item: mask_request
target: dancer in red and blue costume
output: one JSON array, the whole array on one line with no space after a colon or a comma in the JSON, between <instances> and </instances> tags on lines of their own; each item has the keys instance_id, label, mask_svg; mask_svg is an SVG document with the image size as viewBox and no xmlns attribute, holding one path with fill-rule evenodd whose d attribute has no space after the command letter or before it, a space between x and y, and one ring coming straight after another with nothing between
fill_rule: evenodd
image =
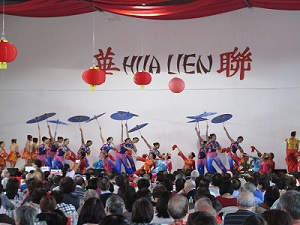
<instances>
[{"instance_id":1,"label":"dancer in red and blue costume","mask_svg":"<svg viewBox=\"0 0 300 225\"><path fill-rule=\"evenodd\" d=\"M81 142L82 144L79 149L77 153L77 154L76 158L79 159L83 158L82 157L82 155L80 155L84 152L87 155L89 156L91 152L90 147L93 143L91 140L88 140L85 144L84 135L83 137L83 132L82 128L80 128L81 138ZM71 155L69 158L70 161L71 159L74 163L76 159L74 159ZM87 161L87 158L86 159Z\"/></svg>"},{"instance_id":2,"label":"dancer in red and blue costume","mask_svg":"<svg viewBox=\"0 0 300 225\"><path fill-rule=\"evenodd\" d=\"M131 142L130 138L126 138L124 142L124 143L121 144L119 149L116 151L116 155L115 159L116 163L116 168L118 175L121 171L121 164L123 164L126 172L128 174L133 174L134 172L131 167L129 163L128 162L127 158L126 151L131 151L133 150L127 147Z\"/></svg>"},{"instance_id":3,"label":"dancer in red and blue costume","mask_svg":"<svg viewBox=\"0 0 300 225\"><path fill-rule=\"evenodd\" d=\"M64 139L64 140L62 145L58 147L56 155L54 156L53 165L53 169L63 169L64 165L66 164L65 155L66 153L71 152L70 147L69 149L68 145L70 142L68 138Z\"/></svg>"},{"instance_id":4,"label":"dancer in red and blue costume","mask_svg":"<svg viewBox=\"0 0 300 225\"><path fill-rule=\"evenodd\" d=\"M51 146L49 151L47 151L46 162L46 166L52 168L53 161L55 156L57 152L58 147L62 145L63 141L63 137L59 137L57 138L57 142L55 141L56 135L56 130L53 137L51 133L50 125L48 123L48 128L50 139Z\"/></svg>"},{"instance_id":5,"label":"dancer in red and blue costume","mask_svg":"<svg viewBox=\"0 0 300 225\"><path fill-rule=\"evenodd\" d=\"M161 145L157 142L153 143L153 146L150 145L144 137L142 134L141 137L148 147L150 151L149 150L149 154L152 153L153 153L160 158L161 158L161 154L159 150L160 146Z\"/></svg>"},{"instance_id":6,"label":"dancer in red and blue costume","mask_svg":"<svg viewBox=\"0 0 300 225\"><path fill-rule=\"evenodd\" d=\"M133 152L136 153L137 153L137 149L135 144L138 143L139 139L138 137L134 137L131 142L131 143L125 146L129 148L129 149L133 149L130 151L126 151L126 156L130 164L133 171L134 171L135 173L136 169L135 163L132 156ZM130 138L128 130L128 126L126 122L125 125L127 138ZM122 137L123 135L123 128L122 130Z\"/></svg>"},{"instance_id":7,"label":"dancer in red and blue costume","mask_svg":"<svg viewBox=\"0 0 300 225\"><path fill-rule=\"evenodd\" d=\"M171 173L172 167L172 162L170 161L171 157L171 155L170 153L164 154L166 153L163 153L161 159L155 160L156 161L155 166L155 167L151 172L154 176L155 177L157 173L162 171L164 172L169 171L167 172Z\"/></svg>"},{"instance_id":8,"label":"dancer in red and blue costume","mask_svg":"<svg viewBox=\"0 0 300 225\"><path fill-rule=\"evenodd\" d=\"M207 145L207 168L208 172L212 173L216 173L217 172L215 168L212 166L213 160L217 164L224 174L227 170L223 164L218 156L218 155L217 151L221 151L221 147L219 143L216 141L216 137L217 138L215 134L210 134L210 140Z\"/></svg>"},{"instance_id":9,"label":"dancer in red and blue costume","mask_svg":"<svg viewBox=\"0 0 300 225\"><path fill-rule=\"evenodd\" d=\"M46 154L49 149L49 147L48 147L50 143L50 142L49 138L48 138L44 136L41 138L40 126L38 125L39 140L38 153L36 157L36 159L39 159L42 163L42 165L45 165L46 161Z\"/></svg>"},{"instance_id":10,"label":"dancer in red and blue costume","mask_svg":"<svg viewBox=\"0 0 300 225\"><path fill-rule=\"evenodd\" d=\"M238 156L237 154L237 150L241 151L240 152L240 153L244 153L244 151L240 145L240 143L242 143L244 139L242 136L239 136L236 141L234 141L228 132L225 126L224 125L224 129L226 134L228 138L231 142L231 144L229 148L229 151L227 156L230 168L230 171L233 172L234 170L238 170L238 169L240 165L241 160Z\"/></svg>"},{"instance_id":11,"label":"dancer in red and blue costume","mask_svg":"<svg viewBox=\"0 0 300 225\"><path fill-rule=\"evenodd\" d=\"M195 130L198 137L199 138L200 148L198 152L197 169L199 173L199 174L204 175L205 172L204 169L206 166L207 157L206 159L207 151L207 144L209 139L208 136L208 128L209 126L207 124L206 129L206 141L202 138L200 134L200 130L197 129L197 127L195 127ZM215 170L215 169L212 165L213 170Z\"/></svg>"}]
</instances>

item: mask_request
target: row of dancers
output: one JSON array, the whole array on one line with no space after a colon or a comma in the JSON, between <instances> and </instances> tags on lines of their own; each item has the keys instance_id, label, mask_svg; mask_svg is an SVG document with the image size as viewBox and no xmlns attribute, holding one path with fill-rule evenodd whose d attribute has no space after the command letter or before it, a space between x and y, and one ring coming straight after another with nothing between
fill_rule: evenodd
<instances>
[{"instance_id":1,"label":"row of dancers","mask_svg":"<svg viewBox=\"0 0 300 225\"><path fill-rule=\"evenodd\" d=\"M117 173L120 173L123 165L127 174L134 174L139 175L142 170L148 173L156 173L160 171L172 171L171 153L162 153L159 151L160 145L157 141L151 146L142 134L141 139L145 142L149 149L149 154L145 154L141 156L136 156L137 152L136 143L139 142L139 138L135 136L132 140L129 135L127 123L125 125L126 135L126 139L117 147L114 143L113 137L109 137L105 140L103 136L101 127L99 124L100 137L103 144L100 149L100 153L96 162L90 165L87 158L91 152L90 146L94 143L90 140L85 141L82 129L80 127L81 141L81 145L79 149L76 153L70 150L68 146L70 142L68 138L56 137L56 132L52 135L50 127L48 124L48 130L50 138L45 137L41 137L40 128L38 124L38 130L39 138L34 138L30 135L27 136L27 140L22 157L26 161L25 165L31 165L35 159L41 160L42 164L53 169L62 169L67 160L73 161L75 166L78 162L81 173L84 173L88 168L103 169ZM253 170L258 172L265 173L275 169L274 157L273 153L263 155L253 146L252 151L257 151L258 157L253 157L246 154L240 145L244 139L241 135L235 141L230 135L224 126L224 130L231 144L228 148L222 148L218 142L216 134L212 134L208 135L208 124L206 130L205 140L201 137L200 130L195 127L195 131L200 143L200 149L198 150L197 161L193 160L196 156L194 152L191 152L186 156L176 144L172 148L173 150L178 149L178 154L184 161L184 170L198 170L199 174L205 174L205 169L212 174L218 172L213 165L214 161L223 173L228 171L218 156L218 152L227 153L227 157L230 171L239 170L243 164L247 163L249 157L253 158ZM0 166L4 169L6 161L10 162L12 167L16 166L17 159L21 157L18 146L15 139L13 139L9 155L4 151L5 143L0 141ZM143 161L144 165L140 168L136 169L134 158L139 161ZM121 139L123 141L123 126L122 124ZM115 156L111 155L111 151L115 151Z\"/></svg>"}]
</instances>

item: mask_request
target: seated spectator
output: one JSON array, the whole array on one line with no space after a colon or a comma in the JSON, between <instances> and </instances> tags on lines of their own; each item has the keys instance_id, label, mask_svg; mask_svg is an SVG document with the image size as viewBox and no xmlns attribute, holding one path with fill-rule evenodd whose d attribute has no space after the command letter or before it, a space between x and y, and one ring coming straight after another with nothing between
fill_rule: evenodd
<instances>
[{"instance_id":1,"label":"seated spectator","mask_svg":"<svg viewBox=\"0 0 300 225\"><path fill-rule=\"evenodd\" d=\"M31 180L28 184L28 190L29 194L28 192L27 195L24 200L23 199L22 205L26 203L27 202L33 201L32 200L32 194L35 189L39 188L43 188L43 182L37 179L35 179Z\"/></svg>"},{"instance_id":2,"label":"seated spectator","mask_svg":"<svg viewBox=\"0 0 300 225\"><path fill-rule=\"evenodd\" d=\"M73 179L69 177L65 177L60 181L59 188L61 192L62 190L63 194L63 202L67 204L71 204L77 209L78 209L80 204L80 200L75 190L76 185Z\"/></svg>"},{"instance_id":3,"label":"seated spectator","mask_svg":"<svg viewBox=\"0 0 300 225\"><path fill-rule=\"evenodd\" d=\"M272 187L268 187L265 193L264 198L264 202L260 204L259 203L259 207L261 207L267 210L269 210L274 203L280 196L280 194L278 188L275 186L270 186Z\"/></svg>"},{"instance_id":4,"label":"seated spectator","mask_svg":"<svg viewBox=\"0 0 300 225\"><path fill-rule=\"evenodd\" d=\"M1 179L2 177L1 184L3 185L3 189L6 190L6 185L8 180L10 176L10 174L7 169L4 169L1 174Z\"/></svg>"},{"instance_id":5,"label":"seated spectator","mask_svg":"<svg viewBox=\"0 0 300 225\"><path fill-rule=\"evenodd\" d=\"M242 225L268 225L267 223L261 216L257 215L254 215L250 216L244 221Z\"/></svg>"},{"instance_id":6,"label":"seated spectator","mask_svg":"<svg viewBox=\"0 0 300 225\"><path fill-rule=\"evenodd\" d=\"M35 217L36 219L37 212L33 207L25 205L24 205L17 208L16 213L16 217L15 222L16 220L16 225L34 225Z\"/></svg>"},{"instance_id":7,"label":"seated spectator","mask_svg":"<svg viewBox=\"0 0 300 225\"><path fill-rule=\"evenodd\" d=\"M237 198L232 197L232 194L234 190L230 181L224 181L222 182L221 182L219 190L220 196L217 196L216 199L221 203L222 207L235 206L237 206Z\"/></svg>"},{"instance_id":8,"label":"seated spectator","mask_svg":"<svg viewBox=\"0 0 300 225\"><path fill-rule=\"evenodd\" d=\"M96 191L92 189L87 190L84 194L83 201L83 203L90 198L95 197L95 198L99 198L100 200L100 197ZM77 212L79 215L82 208L83 204L78 208Z\"/></svg>"},{"instance_id":9,"label":"seated spectator","mask_svg":"<svg viewBox=\"0 0 300 225\"><path fill-rule=\"evenodd\" d=\"M34 162L33 167L34 165L35 170L33 174L34 178L35 178L43 182L44 180L44 174L41 170L40 168L42 167L42 163L41 160L37 159Z\"/></svg>"},{"instance_id":10,"label":"seated spectator","mask_svg":"<svg viewBox=\"0 0 300 225\"><path fill-rule=\"evenodd\" d=\"M196 211L198 212L191 213L188 217L188 219L186 225L216 225L218 224L215 217L210 214L206 212Z\"/></svg>"},{"instance_id":11,"label":"seated spectator","mask_svg":"<svg viewBox=\"0 0 300 225\"><path fill-rule=\"evenodd\" d=\"M300 225L300 194L298 191L290 190L292 191L288 191L282 195L279 199L279 202L277 208L282 210L288 213L288 214L291 218L293 223L293 225Z\"/></svg>"},{"instance_id":12,"label":"seated spectator","mask_svg":"<svg viewBox=\"0 0 300 225\"><path fill-rule=\"evenodd\" d=\"M142 178L138 180L137 183L138 190L145 188L149 188L150 187L150 183L148 179Z\"/></svg>"},{"instance_id":13,"label":"seated spectator","mask_svg":"<svg viewBox=\"0 0 300 225\"><path fill-rule=\"evenodd\" d=\"M173 196L180 192L184 187L184 185L186 181L184 178L179 178L175 180L175 191L172 191L172 196Z\"/></svg>"},{"instance_id":14,"label":"seated spectator","mask_svg":"<svg viewBox=\"0 0 300 225\"><path fill-rule=\"evenodd\" d=\"M168 203L168 211L170 215L174 220L171 224L174 225L176 224L177 225L185 224L187 219L188 211L189 209L188 200L185 196L181 195L176 195L171 198Z\"/></svg>"},{"instance_id":15,"label":"seated spectator","mask_svg":"<svg viewBox=\"0 0 300 225\"><path fill-rule=\"evenodd\" d=\"M206 197L203 197L199 199L195 202L194 210L195 212L199 211L203 211L208 213L215 217L217 216L217 214L215 210L212 205L212 203L210 199Z\"/></svg>"},{"instance_id":16,"label":"seated spectator","mask_svg":"<svg viewBox=\"0 0 300 225\"><path fill-rule=\"evenodd\" d=\"M156 214L155 214L151 223L156 224L169 224L173 222L173 220L169 214L168 211L167 206L168 208L168 202L171 196L169 191L165 190L166 191L161 192L158 198L156 206Z\"/></svg>"},{"instance_id":17,"label":"seated spectator","mask_svg":"<svg viewBox=\"0 0 300 225\"><path fill-rule=\"evenodd\" d=\"M125 217L123 215L119 214L112 214L114 215L109 215L103 218L101 222L100 221L100 225L127 225L129 224Z\"/></svg>"},{"instance_id":18,"label":"seated spectator","mask_svg":"<svg viewBox=\"0 0 300 225\"><path fill-rule=\"evenodd\" d=\"M249 216L255 215L257 214L253 212L253 210L255 206L254 196L252 192L244 190L242 190L239 195L238 198L238 205L239 209L237 212L233 213L226 214L225 218L224 219L224 225L242 225L243 223Z\"/></svg>"},{"instance_id":19,"label":"seated spectator","mask_svg":"<svg viewBox=\"0 0 300 225\"><path fill-rule=\"evenodd\" d=\"M180 194L184 194L188 199L192 198L193 200L193 198L196 193L196 185L195 181L190 179L185 182L184 187L180 192L177 193ZM194 203L194 200L193 201Z\"/></svg>"},{"instance_id":20,"label":"seated spectator","mask_svg":"<svg viewBox=\"0 0 300 225\"><path fill-rule=\"evenodd\" d=\"M232 194L232 197L237 198L237 197L239 194L241 187L241 182L238 178L235 178L231 179L232 186L234 190Z\"/></svg>"},{"instance_id":21,"label":"seated spectator","mask_svg":"<svg viewBox=\"0 0 300 225\"><path fill-rule=\"evenodd\" d=\"M106 203L105 210L106 215L117 214L122 214L125 208L125 204L123 200L120 196L116 195L112 195L107 199Z\"/></svg>"},{"instance_id":22,"label":"seated spectator","mask_svg":"<svg viewBox=\"0 0 300 225\"><path fill-rule=\"evenodd\" d=\"M75 186L75 191L81 200L83 199L85 191L85 182L82 176L76 176L75 178L76 188Z\"/></svg>"},{"instance_id":23,"label":"seated spectator","mask_svg":"<svg viewBox=\"0 0 300 225\"><path fill-rule=\"evenodd\" d=\"M204 197L206 197L210 199L216 212L219 212L222 208L222 207L221 203L217 200L215 196L211 195L209 189L204 187L199 187L197 190L196 195L195 193L194 200L196 201L201 198Z\"/></svg>"},{"instance_id":24,"label":"seated spectator","mask_svg":"<svg viewBox=\"0 0 300 225\"><path fill-rule=\"evenodd\" d=\"M293 223L291 218L285 211L281 210L277 210L273 209L274 210L270 210L263 212L261 216L262 216L267 223L267 224L272 225L292 225Z\"/></svg>"},{"instance_id":25,"label":"seated spectator","mask_svg":"<svg viewBox=\"0 0 300 225\"><path fill-rule=\"evenodd\" d=\"M256 188L255 184L251 183L252 182L248 182L243 186L243 190L246 190L252 192L254 194L256 192ZM257 206L263 202L262 200L254 195L255 205L256 206Z\"/></svg>"},{"instance_id":26,"label":"seated spectator","mask_svg":"<svg viewBox=\"0 0 300 225\"><path fill-rule=\"evenodd\" d=\"M5 209L4 210L2 206L1 205L0 216L0 224L10 224L15 225L15 223L14 219L11 218L4 213L6 212ZM0 197L0 205L2 204L1 199Z\"/></svg>"},{"instance_id":27,"label":"seated spectator","mask_svg":"<svg viewBox=\"0 0 300 225\"><path fill-rule=\"evenodd\" d=\"M138 224L150 224L151 220L152 221L154 214L154 210L152 205L150 201L146 198L143 198L136 200L132 208L132 223L133 225Z\"/></svg>"},{"instance_id":28,"label":"seated spectator","mask_svg":"<svg viewBox=\"0 0 300 225\"><path fill-rule=\"evenodd\" d=\"M39 203L40 205L40 200L45 196L46 196L47 193L45 189L43 188L36 188L31 195L32 200L29 202L27 202L24 204L32 207L35 208L37 212L40 212L40 208Z\"/></svg>"},{"instance_id":29,"label":"seated spectator","mask_svg":"<svg viewBox=\"0 0 300 225\"><path fill-rule=\"evenodd\" d=\"M106 177L102 177L98 179L97 184L98 188L101 190L100 199L104 207L106 204L107 199L113 194L109 191L110 186L110 182L108 178Z\"/></svg>"},{"instance_id":30,"label":"seated spectator","mask_svg":"<svg viewBox=\"0 0 300 225\"><path fill-rule=\"evenodd\" d=\"M27 173L25 176L25 180L20 186L20 188L21 192L26 193L28 190L28 181L34 178L33 174L31 173Z\"/></svg>"},{"instance_id":31,"label":"seated spectator","mask_svg":"<svg viewBox=\"0 0 300 225\"><path fill-rule=\"evenodd\" d=\"M72 204L68 204L63 202L63 193L60 191L52 191L51 194L51 196L53 196L56 202L56 209L58 209L62 211L67 214L72 213L76 212L77 214L76 209Z\"/></svg>"},{"instance_id":32,"label":"seated spectator","mask_svg":"<svg viewBox=\"0 0 300 225\"><path fill-rule=\"evenodd\" d=\"M14 198L18 193L19 183L17 179L15 178L10 178L7 180L6 189L6 195L8 199L13 200Z\"/></svg>"},{"instance_id":33,"label":"seated spectator","mask_svg":"<svg viewBox=\"0 0 300 225\"><path fill-rule=\"evenodd\" d=\"M98 178L91 178L93 179L89 179L88 182L88 189L92 189L96 191L99 195L101 194L101 190L98 188L97 184Z\"/></svg>"},{"instance_id":34,"label":"seated spectator","mask_svg":"<svg viewBox=\"0 0 300 225\"><path fill-rule=\"evenodd\" d=\"M67 217L63 214L65 213L61 213L57 212L60 210L56 210L46 213L41 214L44 216L40 216L40 214L36 217L40 219L40 221L44 221L48 224L46 225L66 225L68 221Z\"/></svg>"},{"instance_id":35,"label":"seated spectator","mask_svg":"<svg viewBox=\"0 0 300 225\"><path fill-rule=\"evenodd\" d=\"M40 212L37 216L38 219L39 217L39 221L46 221L46 219L48 216L48 214L52 212L56 207L56 202L53 196L49 195L47 195L41 198L43 199L40 200L40 204L41 214Z\"/></svg>"},{"instance_id":36,"label":"seated spectator","mask_svg":"<svg viewBox=\"0 0 300 225\"><path fill-rule=\"evenodd\" d=\"M89 198L84 204L79 215L78 221L77 225L89 224L90 225L95 224L99 224L101 221L106 215L102 204L99 198Z\"/></svg>"},{"instance_id":37,"label":"seated spectator","mask_svg":"<svg viewBox=\"0 0 300 225\"><path fill-rule=\"evenodd\" d=\"M222 174L218 173L215 173L212 177L212 181L210 186L209 189L210 191L214 193L214 196L218 196L220 195L219 192L219 187L222 181L223 181L223 177Z\"/></svg>"},{"instance_id":38,"label":"seated spectator","mask_svg":"<svg viewBox=\"0 0 300 225\"><path fill-rule=\"evenodd\" d=\"M52 179L53 183L51 187L50 186L50 191L59 190L59 183L62 178L60 175L55 175Z\"/></svg>"},{"instance_id":39,"label":"seated spectator","mask_svg":"<svg viewBox=\"0 0 300 225\"><path fill-rule=\"evenodd\" d=\"M266 191L269 186L270 188L270 181L267 177L263 176L262 175L259 179L258 177L258 187L257 185L258 191L259 189L262 193L264 197L265 194L265 190Z\"/></svg>"},{"instance_id":40,"label":"seated spectator","mask_svg":"<svg viewBox=\"0 0 300 225\"><path fill-rule=\"evenodd\" d=\"M157 202L159 197L162 192L167 191L166 187L164 185L160 184L159 184L153 189L152 194L153 199L152 202L153 206L156 206Z\"/></svg>"},{"instance_id":41,"label":"seated spectator","mask_svg":"<svg viewBox=\"0 0 300 225\"><path fill-rule=\"evenodd\" d=\"M15 208L14 204L10 201L6 195L2 194L3 192L3 187L1 183L0 185L0 189L1 203L5 210L6 209L11 208L9 209L14 210Z\"/></svg>"}]
</instances>

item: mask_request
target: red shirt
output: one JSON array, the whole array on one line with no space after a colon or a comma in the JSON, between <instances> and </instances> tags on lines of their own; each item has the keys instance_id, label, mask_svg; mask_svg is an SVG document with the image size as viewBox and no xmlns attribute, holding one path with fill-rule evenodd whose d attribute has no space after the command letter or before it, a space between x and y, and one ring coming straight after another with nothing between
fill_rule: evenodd
<instances>
[{"instance_id":1,"label":"red shirt","mask_svg":"<svg viewBox=\"0 0 300 225\"><path fill-rule=\"evenodd\" d=\"M237 199L238 198L228 198L220 196L218 196L215 198L219 201L222 206L223 207L234 206L238 206Z\"/></svg>"}]
</instances>

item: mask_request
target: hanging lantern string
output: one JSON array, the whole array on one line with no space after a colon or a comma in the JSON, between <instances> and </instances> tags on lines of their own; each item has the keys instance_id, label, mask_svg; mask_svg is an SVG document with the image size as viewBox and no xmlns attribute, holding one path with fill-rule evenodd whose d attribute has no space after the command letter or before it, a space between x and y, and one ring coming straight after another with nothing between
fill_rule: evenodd
<instances>
[{"instance_id":1,"label":"hanging lantern string","mask_svg":"<svg viewBox=\"0 0 300 225\"><path fill-rule=\"evenodd\" d=\"M95 28L94 13L95 15L94 11L92 12L93 16L92 18L93 18L92 26L93 32L92 43L93 41L92 45L93 43L92 49L93 47L92 51L93 49L93 56L95 52ZM96 65L95 57L93 57L93 67L97 66Z\"/></svg>"},{"instance_id":2,"label":"hanging lantern string","mask_svg":"<svg viewBox=\"0 0 300 225\"><path fill-rule=\"evenodd\" d=\"M3 21L3 29L2 36L1 40L5 40L5 30L4 32L5 28L5 21L4 23L5 16L4 18L5 12L5 0L3 0L3 14L2 15L3 19L2 23Z\"/></svg>"}]
</instances>

